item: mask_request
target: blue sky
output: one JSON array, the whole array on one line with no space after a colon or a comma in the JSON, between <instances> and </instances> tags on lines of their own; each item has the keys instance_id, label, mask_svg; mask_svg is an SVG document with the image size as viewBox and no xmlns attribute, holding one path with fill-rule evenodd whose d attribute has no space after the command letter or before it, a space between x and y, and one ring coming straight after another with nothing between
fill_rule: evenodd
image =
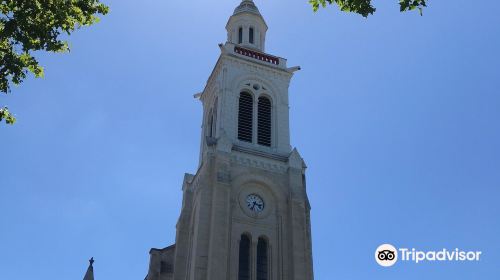
<instances>
[{"instance_id":1,"label":"blue sky","mask_svg":"<svg viewBox=\"0 0 500 280\"><path fill-rule=\"evenodd\" d=\"M331 8L313 14L306 1L256 1L270 28L267 37L267 52L288 58L290 66L299 65L303 68L295 75L290 88L291 138L308 164L308 189L312 207L314 269L316 279L497 279L500 273L500 91L500 17L495 9L497 1L489 0L473 5L467 2L430 0L422 18L416 13L399 14L397 1L373 1L379 11L368 19ZM2 168L0 172L0 269L3 279L83 279L89 257L94 256L96 279L143 279L147 273L150 247L164 247L174 242L176 221L180 210L182 177L185 172L194 173L197 166L202 105L191 96L202 90L219 54L217 44L226 40L224 25L239 0L207 1L128 1L107 0L112 12L97 25L77 32L71 37L72 53L38 56L46 69L45 79L29 79L8 96L0 96L0 105L8 105L18 118L16 126L0 126ZM390 269L379 267L372 256L377 246L386 242L402 247L436 250L457 248L484 251L479 263L399 263Z\"/></svg>"}]
</instances>

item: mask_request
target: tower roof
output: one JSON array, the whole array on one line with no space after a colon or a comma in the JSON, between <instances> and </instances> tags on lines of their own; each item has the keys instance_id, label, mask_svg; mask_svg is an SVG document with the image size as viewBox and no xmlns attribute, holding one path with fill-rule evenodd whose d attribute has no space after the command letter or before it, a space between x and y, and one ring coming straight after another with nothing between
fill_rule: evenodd
<instances>
[{"instance_id":1,"label":"tower roof","mask_svg":"<svg viewBox=\"0 0 500 280\"><path fill-rule=\"evenodd\" d=\"M235 15L246 12L255 14L261 16L261 15L257 7L254 3L253 0L243 0L238 7L235 8L233 15Z\"/></svg>"},{"instance_id":2,"label":"tower roof","mask_svg":"<svg viewBox=\"0 0 500 280\"><path fill-rule=\"evenodd\" d=\"M267 25L263 17L253 0L242 0L240 4L236 7L233 14L228 21L228 23L225 28L227 28L232 19L239 18L241 18L245 13L255 15L259 18L261 19L265 26L266 31L267 29Z\"/></svg>"}]
</instances>

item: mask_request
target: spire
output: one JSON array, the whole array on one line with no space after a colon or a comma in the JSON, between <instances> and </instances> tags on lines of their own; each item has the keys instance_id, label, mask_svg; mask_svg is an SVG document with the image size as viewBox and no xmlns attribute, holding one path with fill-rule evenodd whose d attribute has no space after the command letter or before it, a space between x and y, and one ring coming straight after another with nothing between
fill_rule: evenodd
<instances>
[{"instance_id":1,"label":"spire","mask_svg":"<svg viewBox=\"0 0 500 280\"><path fill-rule=\"evenodd\" d=\"M89 264L90 263L86 273L83 280L94 280L93 265L94 261L93 257L89 260Z\"/></svg>"}]
</instances>

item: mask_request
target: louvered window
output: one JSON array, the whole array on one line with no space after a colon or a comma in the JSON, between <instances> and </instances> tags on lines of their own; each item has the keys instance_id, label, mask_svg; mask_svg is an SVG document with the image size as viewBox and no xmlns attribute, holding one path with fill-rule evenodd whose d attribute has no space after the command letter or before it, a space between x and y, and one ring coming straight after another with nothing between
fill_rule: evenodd
<instances>
[{"instance_id":1,"label":"louvered window","mask_svg":"<svg viewBox=\"0 0 500 280\"><path fill-rule=\"evenodd\" d=\"M238 124L238 139L247 142L252 142L253 134L253 97L249 93L243 92L240 95L239 101Z\"/></svg>"},{"instance_id":2,"label":"louvered window","mask_svg":"<svg viewBox=\"0 0 500 280\"><path fill-rule=\"evenodd\" d=\"M238 276L238 280L249 280L250 278L250 240L248 236L246 235L242 235L241 237L239 249L239 263Z\"/></svg>"},{"instance_id":3,"label":"louvered window","mask_svg":"<svg viewBox=\"0 0 500 280\"><path fill-rule=\"evenodd\" d=\"M254 28L249 28L249 43L253 44L254 42Z\"/></svg>"},{"instance_id":4,"label":"louvered window","mask_svg":"<svg viewBox=\"0 0 500 280\"><path fill-rule=\"evenodd\" d=\"M238 43L241 44L243 40L243 29L241 26L238 31Z\"/></svg>"},{"instance_id":5,"label":"louvered window","mask_svg":"<svg viewBox=\"0 0 500 280\"><path fill-rule=\"evenodd\" d=\"M262 238L259 238L257 248L257 280L268 280L268 246L266 240Z\"/></svg>"},{"instance_id":6,"label":"louvered window","mask_svg":"<svg viewBox=\"0 0 500 280\"><path fill-rule=\"evenodd\" d=\"M270 100L266 97L259 97L258 102L258 144L266 146L271 146L271 104Z\"/></svg>"}]
</instances>

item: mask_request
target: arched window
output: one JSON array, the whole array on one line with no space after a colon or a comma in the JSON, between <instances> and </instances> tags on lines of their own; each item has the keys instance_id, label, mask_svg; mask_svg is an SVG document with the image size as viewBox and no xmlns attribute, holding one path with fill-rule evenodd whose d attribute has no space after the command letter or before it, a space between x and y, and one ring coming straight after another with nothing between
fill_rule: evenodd
<instances>
[{"instance_id":1,"label":"arched window","mask_svg":"<svg viewBox=\"0 0 500 280\"><path fill-rule=\"evenodd\" d=\"M239 102L238 123L238 139L247 142L252 142L253 134L253 98L251 94L244 92L240 94Z\"/></svg>"},{"instance_id":2,"label":"arched window","mask_svg":"<svg viewBox=\"0 0 500 280\"><path fill-rule=\"evenodd\" d=\"M212 111L209 115L209 121L208 126L207 128L208 132L207 136L212 137L214 136L214 117Z\"/></svg>"},{"instance_id":3,"label":"arched window","mask_svg":"<svg viewBox=\"0 0 500 280\"><path fill-rule=\"evenodd\" d=\"M241 26L238 31L238 44L241 44L243 41L243 29Z\"/></svg>"},{"instance_id":4,"label":"arched window","mask_svg":"<svg viewBox=\"0 0 500 280\"><path fill-rule=\"evenodd\" d=\"M250 240L248 236L244 234L241 237L239 248L239 261L238 280L250 280Z\"/></svg>"},{"instance_id":5,"label":"arched window","mask_svg":"<svg viewBox=\"0 0 500 280\"><path fill-rule=\"evenodd\" d=\"M268 246L267 241L263 238L259 238L257 248L257 280L268 280Z\"/></svg>"},{"instance_id":6,"label":"arched window","mask_svg":"<svg viewBox=\"0 0 500 280\"><path fill-rule=\"evenodd\" d=\"M216 97L213 108L212 118L212 122L211 135L209 136L213 137L216 137L217 123L217 118L218 102L218 98Z\"/></svg>"},{"instance_id":7,"label":"arched window","mask_svg":"<svg viewBox=\"0 0 500 280\"><path fill-rule=\"evenodd\" d=\"M254 28L250 27L249 30L249 43L254 44Z\"/></svg>"},{"instance_id":8,"label":"arched window","mask_svg":"<svg viewBox=\"0 0 500 280\"><path fill-rule=\"evenodd\" d=\"M271 108L272 110L271 102L268 97L261 96L258 100L258 144L266 146L271 146L271 121L272 123L271 116Z\"/></svg>"}]
</instances>

